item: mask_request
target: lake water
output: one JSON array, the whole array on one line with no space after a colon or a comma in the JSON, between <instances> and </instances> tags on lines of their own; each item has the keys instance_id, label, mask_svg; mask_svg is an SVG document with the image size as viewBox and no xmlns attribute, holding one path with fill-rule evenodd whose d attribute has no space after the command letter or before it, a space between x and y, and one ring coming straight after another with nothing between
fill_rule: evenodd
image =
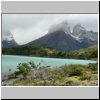
<instances>
[{"instance_id":1,"label":"lake water","mask_svg":"<svg viewBox=\"0 0 100 100\"><path fill-rule=\"evenodd\" d=\"M69 64L67 65L72 64L80 64L85 65L89 63L96 63L96 61L87 60L83 60L71 59L64 59L54 58L50 58L36 57L21 56L7 55L2 55L2 72L4 72L4 73L9 71L9 67L10 69L11 67L12 71L15 71L17 67L18 63L27 63L31 61L33 61L36 65L40 63L41 63L41 66L48 66L46 65L54 67L58 67L62 65Z\"/></svg>"}]
</instances>

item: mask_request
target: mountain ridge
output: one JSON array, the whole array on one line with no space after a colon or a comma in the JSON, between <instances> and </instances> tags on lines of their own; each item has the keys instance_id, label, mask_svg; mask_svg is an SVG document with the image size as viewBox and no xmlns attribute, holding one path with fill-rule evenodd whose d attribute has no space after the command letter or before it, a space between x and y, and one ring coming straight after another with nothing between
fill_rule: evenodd
<instances>
[{"instance_id":1,"label":"mountain ridge","mask_svg":"<svg viewBox=\"0 0 100 100\"><path fill-rule=\"evenodd\" d=\"M87 47L92 45L97 44L98 39L96 38L98 38L98 34L97 33L92 31L87 31L83 26L82 28L81 24L76 24L73 29L72 33L71 34L70 28L67 22L64 23L63 21L61 24L56 25L56 27L51 27L51 28L45 36L41 37L40 38L35 40L28 43L28 45L41 45L45 46L44 45L52 47L56 49L62 50L64 51L68 51L77 50L83 48L87 48ZM66 29L69 29L67 33L67 30ZM68 28L65 29L65 27L66 27ZM62 35L60 34L61 32L62 34ZM60 37L62 38L59 38Z\"/></svg>"},{"instance_id":2,"label":"mountain ridge","mask_svg":"<svg viewBox=\"0 0 100 100\"><path fill-rule=\"evenodd\" d=\"M55 24L53 28L53 26L49 29L47 34L41 37L26 44L24 45L30 45L34 46L38 45L45 46L54 47L52 48L58 49L64 51L68 51L77 50L83 48L87 48L87 47L98 43L98 32L88 31L82 26L80 25L82 24L76 24L74 27L72 32L71 33L70 27L67 21L64 22L64 21L60 23L56 25ZM7 41L7 40L2 41L3 46L1 47L14 47L19 46L14 39L13 37L11 41Z\"/></svg>"}]
</instances>

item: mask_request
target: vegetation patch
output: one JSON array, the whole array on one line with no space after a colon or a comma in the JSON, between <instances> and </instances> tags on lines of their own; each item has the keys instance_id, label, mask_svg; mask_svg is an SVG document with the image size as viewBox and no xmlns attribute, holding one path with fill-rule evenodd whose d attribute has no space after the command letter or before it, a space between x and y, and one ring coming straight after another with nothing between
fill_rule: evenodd
<instances>
[{"instance_id":1,"label":"vegetation patch","mask_svg":"<svg viewBox=\"0 0 100 100\"><path fill-rule=\"evenodd\" d=\"M98 64L96 62L96 64L80 65L66 65L59 67L55 68L51 68L50 66L39 67L34 64L33 62L28 62L30 63L24 63L18 64L17 68L19 69L13 73L12 72L13 78L14 79L10 78L9 77L8 83L10 83L10 85L15 86L97 86L98 84L98 66L97 68Z\"/></svg>"}]
</instances>

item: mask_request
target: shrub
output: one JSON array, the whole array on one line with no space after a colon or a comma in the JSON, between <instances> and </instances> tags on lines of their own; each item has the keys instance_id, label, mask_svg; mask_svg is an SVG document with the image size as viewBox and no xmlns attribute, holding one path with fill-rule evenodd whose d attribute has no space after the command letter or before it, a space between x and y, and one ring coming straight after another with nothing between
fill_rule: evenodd
<instances>
[{"instance_id":1,"label":"shrub","mask_svg":"<svg viewBox=\"0 0 100 100\"><path fill-rule=\"evenodd\" d=\"M66 81L66 85L69 86L76 86L81 84L81 80L80 82L79 78L75 77L69 77Z\"/></svg>"},{"instance_id":2,"label":"shrub","mask_svg":"<svg viewBox=\"0 0 100 100\"><path fill-rule=\"evenodd\" d=\"M83 80L87 80L85 79L89 80L90 79L92 74L90 73L92 72L86 71L82 71L82 74L81 79Z\"/></svg>"},{"instance_id":3,"label":"shrub","mask_svg":"<svg viewBox=\"0 0 100 100\"><path fill-rule=\"evenodd\" d=\"M68 70L69 76L78 76L82 75L82 72L83 68L79 65L73 65L71 66L70 66Z\"/></svg>"},{"instance_id":4,"label":"shrub","mask_svg":"<svg viewBox=\"0 0 100 100\"><path fill-rule=\"evenodd\" d=\"M92 70L93 71L97 71L98 69L98 63L94 64L90 64L92 63L88 64L88 68Z\"/></svg>"},{"instance_id":5,"label":"shrub","mask_svg":"<svg viewBox=\"0 0 100 100\"><path fill-rule=\"evenodd\" d=\"M30 73L31 69L31 67L26 63L21 63L19 64L18 64L17 68L18 70L17 75L18 73L24 76L23 77L25 80L26 78L26 76Z\"/></svg>"}]
</instances>

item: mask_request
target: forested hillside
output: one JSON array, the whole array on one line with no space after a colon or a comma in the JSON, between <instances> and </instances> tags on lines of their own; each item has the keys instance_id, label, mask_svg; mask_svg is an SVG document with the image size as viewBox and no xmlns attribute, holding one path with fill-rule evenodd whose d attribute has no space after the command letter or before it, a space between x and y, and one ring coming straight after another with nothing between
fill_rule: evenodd
<instances>
[{"instance_id":1,"label":"forested hillside","mask_svg":"<svg viewBox=\"0 0 100 100\"><path fill-rule=\"evenodd\" d=\"M52 48L44 46L29 46L23 45L23 46L12 48L3 48L2 50L2 54L11 55L19 55L30 56L43 57L47 57L62 58L68 58L83 59L96 59L98 56L98 46L96 45L94 45L90 47L83 49L73 51L69 52L68 51L66 52L62 51Z\"/></svg>"}]
</instances>

